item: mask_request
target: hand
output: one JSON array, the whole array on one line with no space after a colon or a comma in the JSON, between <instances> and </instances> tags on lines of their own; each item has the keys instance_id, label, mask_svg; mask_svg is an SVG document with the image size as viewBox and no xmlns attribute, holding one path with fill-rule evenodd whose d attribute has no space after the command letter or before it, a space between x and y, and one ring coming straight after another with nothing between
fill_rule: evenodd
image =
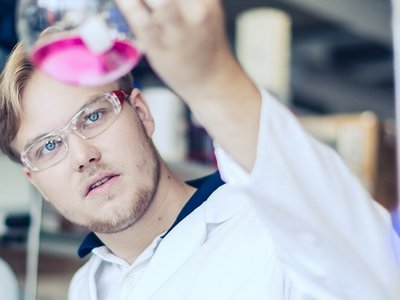
<instances>
[{"instance_id":1,"label":"hand","mask_svg":"<svg viewBox=\"0 0 400 300\"><path fill-rule=\"evenodd\" d=\"M238 64L229 48L224 29L224 19L220 0L147 0L147 4L143 4L143 0L116 0L117 4L123 13L148 59L152 67L170 88L180 95L203 126L215 141L222 147L248 172L252 169L256 155L260 105L261 99L258 89ZM158 1L153 6L151 2Z\"/></svg>"},{"instance_id":2,"label":"hand","mask_svg":"<svg viewBox=\"0 0 400 300\"><path fill-rule=\"evenodd\" d=\"M224 30L224 19L220 0L160 0L153 4L149 1L145 3L139 0L116 0L117 4L126 18L136 37L140 47L145 54L152 67L168 86L188 101L201 96L197 94L201 89L205 90L215 88L217 82L222 80L225 75L229 76L229 66L236 64L228 45Z\"/></svg>"}]
</instances>

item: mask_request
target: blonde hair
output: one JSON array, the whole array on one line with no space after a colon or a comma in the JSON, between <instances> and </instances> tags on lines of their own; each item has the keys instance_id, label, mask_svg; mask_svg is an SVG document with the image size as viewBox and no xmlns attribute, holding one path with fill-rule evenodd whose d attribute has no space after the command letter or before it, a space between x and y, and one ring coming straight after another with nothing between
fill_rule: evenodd
<instances>
[{"instance_id":1,"label":"blonde hair","mask_svg":"<svg viewBox=\"0 0 400 300\"><path fill-rule=\"evenodd\" d=\"M27 82L28 82L36 68L27 58L23 45L19 42L14 48L9 56L4 68L0 75L0 150L8 156L12 160L20 164L20 154L12 148L11 144L20 129L22 112L22 94ZM130 93L133 87L133 76L129 73L117 81L120 88Z\"/></svg>"}]
</instances>

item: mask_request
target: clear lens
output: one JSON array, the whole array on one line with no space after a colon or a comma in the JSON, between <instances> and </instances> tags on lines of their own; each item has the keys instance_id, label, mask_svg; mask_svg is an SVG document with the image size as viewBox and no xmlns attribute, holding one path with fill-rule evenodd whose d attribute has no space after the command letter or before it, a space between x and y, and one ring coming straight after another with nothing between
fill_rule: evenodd
<instances>
[{"instance_id":1,"label":"clear lens","mask_svg":"<svg viewBox=\"0 0 400 300\"><path fill-rule=\"evenodd\" d=\"M68 151L68 146L65 139L69 132L73 132L85 139L94 137L106 130L117 118L121 110L121 103L114 93L107 93L94 100L84 107L81 111L76 114L65 128L49 134L31 145L21 156L22 162L35 171L43 170L56 164L64 158Z\"/></svg>"},{"instance_id":2,"label":"clear lens","mask_svg":"<svg viewBox=\"0 0 400 300\"><path fill-rule=\"evenodd\" d=\"M67 152L67 147L63 140L62 136L58 134L52 134L40 140L35 143L28 149L26 153L26 157L30 165L37 169L43 169L49 167L59 161L64 157Z\"/></svg>"},{"instance_id":3,"label":"clear lens","mask_svg":"<svg viewBox=\"0 0 400 300\"><path fill-rule=\"evenodd\" d=\"M76 129L82 137L89 138L93 137L99 134L111 125L118 115L120 110L115 106L115 102L113 96L105 95L99 99L87 106L85 108L78 116L76 123Z\"/></svg>"}]
</instances>

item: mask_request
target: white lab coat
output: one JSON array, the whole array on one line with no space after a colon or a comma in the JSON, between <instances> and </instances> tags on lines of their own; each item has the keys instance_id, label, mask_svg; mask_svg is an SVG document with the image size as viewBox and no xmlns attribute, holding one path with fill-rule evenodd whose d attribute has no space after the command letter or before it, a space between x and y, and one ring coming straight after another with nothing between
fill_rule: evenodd
<instances>
[{"instance_id":1,"label":"white lab coat","mask_svg":"<svg viewBox=\"0 0 400 300\"><path fill-rule=\"evenodd\" d=\"M118 267L118 258L110 259L111 253L102 254L95 251L88 263L75 275L70 288L69 300L102 299L218 300L239 299L304 300L309 299L336 300L396 300L400 289L400 240L393 230L389 213L372 200L334 152L307 135L301 128L295 117L268 94L262 90L263 101L256 163L251 174L247 174L219 147L216 151L220 172L227 184L220 187L205 202L182 221L163 239L157 238L145 252L147 256L137 265Z\"/></svg>"}]
</instances>

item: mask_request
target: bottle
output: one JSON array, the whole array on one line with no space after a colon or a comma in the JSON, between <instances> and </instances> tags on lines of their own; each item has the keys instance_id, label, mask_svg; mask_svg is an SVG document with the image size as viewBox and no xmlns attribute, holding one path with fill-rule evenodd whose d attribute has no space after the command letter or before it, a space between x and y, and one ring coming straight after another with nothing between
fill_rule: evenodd
<instances>
[{"instance_id":1,"label":"bottle","mask_svg":"<svg viewBox=\"0 0 400 300\"><path fill-rule=\"evenodd\" d=\"M17 28L20 39L23 44L28 56L35 66L56 79L72 84L88 86L101 85L111 82L128 73L140 60L141 54L135 45L134 36L131 32L125 20L112 0L20 0L18 4L17 19Z\"/></svg>"}]
</instances>

